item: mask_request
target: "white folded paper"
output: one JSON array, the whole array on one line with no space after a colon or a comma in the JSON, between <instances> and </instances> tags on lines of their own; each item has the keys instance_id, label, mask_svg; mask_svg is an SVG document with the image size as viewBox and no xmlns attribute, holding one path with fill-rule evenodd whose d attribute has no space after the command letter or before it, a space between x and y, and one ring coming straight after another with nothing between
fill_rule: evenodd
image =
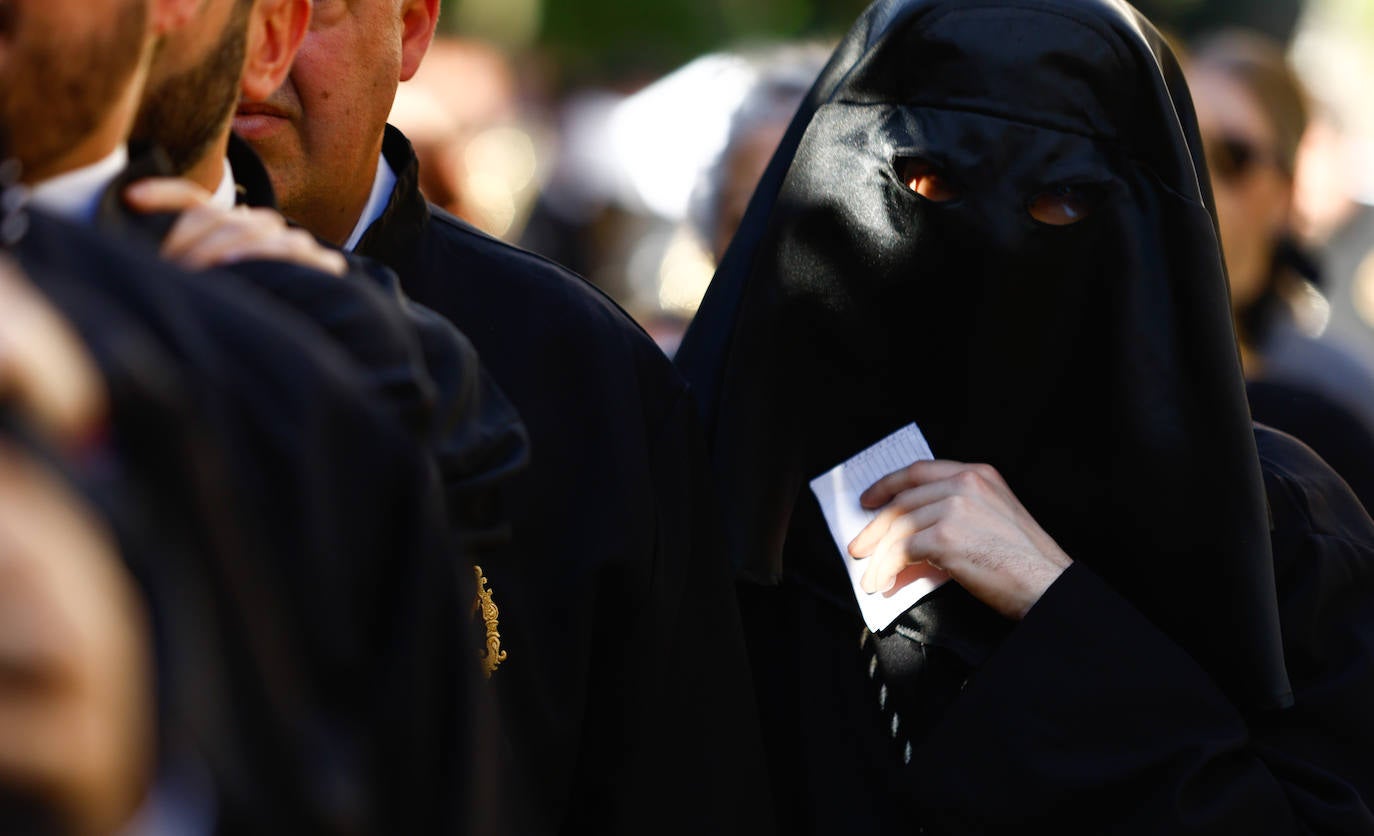
<instances>
[{"instance_id":1,"label":"white folded paper","mask_svg":"<svg viewBox=\"0 0 1374 836\"><path fill-rule=\"evenodd\" d=\"M878 632L886 628L910 607L948 580L948 575L928 564L912 565L902 572L893 591L868 595L860 585L869 560L856 560L849 555L848 545L877 515L877 511L864 510L859 501L861 494L884 476L918 461L934 459L928 443L914 422L811 481L810 486L819 503L842 560L851 578L856 597L866 623L871 631Z\"/></svg>"}]
</instances>

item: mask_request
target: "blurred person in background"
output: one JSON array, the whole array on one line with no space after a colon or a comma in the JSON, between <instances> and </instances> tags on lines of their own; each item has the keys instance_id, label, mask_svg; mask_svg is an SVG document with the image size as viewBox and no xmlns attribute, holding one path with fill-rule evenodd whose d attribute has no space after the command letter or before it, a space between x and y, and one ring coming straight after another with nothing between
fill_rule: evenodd
<instances>
[{"instance_id":1,"label":"blurred person in background","mask_svg":"<svg viewBox=\"0 0 1374 836\"><path fill-rule=\"evenodd\" d=\"M492 677L525 796L519 799L520 832L607 833L670 832L768 832L768 810L755 782L763 767L731 573L718 546L694 406L684 383L649 339L611 300L557 265L489 237L429 203L419 190L418 164L408 138L387 123L399 83L414 77L432 41L439 0L344 0L317 4L310 32L285 83L261 106L241 109L235 127L265 161L284 213L324 239L394 268L408 294L456 323L473 341L490 373L524 418L531 442L531 466L509 489L514 543L510 562L486 567L494 590L503 590L501 640L509 659Z\"/></svg>"},{"instance_id":2,"label":"blurred person in background","mask_svg":"<svg viewBox=\"0 0 1374 836\"><path fill-rule=\"evenodd\" d=\"M721 121L720 149L699 159L676 157L683 169L699 171L678 212L649 208L623 194L603 209L592 232L583 237L594 243L599 256L593 277L619 300L664 351L672 358L748 202L792 115L828 57L829 49L816 43L757 47L736 53L715 53L698 60L621 102L620 111L636 111L655 98L669 100L676 112L674 118L693 125ZM695 83L712 91L707 95L684 96L685 91L658 89L709 64L720 66L718 78L707 77ZM645 146L647 137L635 131L636 124L648 121L641 117L608 120L620 132L611 136L625 145ZM637 125L655 131L675 132L680 126ZM710 146L709 130L697 138L705 146ZM631 172L622 170L621 176L633 180ZM656 182L650 171L639 174Z\"/></svg>"},{"instance_id":3,"label":"blurred person in background","mask_svg":"<svg viewBox=\"0 0 1374 836\"><path fill-rule=\"evenodd\" d=\"M726 140L715 161L703 174L692 194L688 217L697 235L710 252L715 264L719 264L742 218L755 189L799 105L829 58L831 48L821 45L789 45L746 56L757 73L743 99L731 116Z\"/></svg>"},{"instance_id":4,"label":"blurred person in background","mask_svg":"<svg viewBox=\"0 0 1374 836\"><path fill-rule=\"evenodd\" d=\"M417 85L410 84L399 87L388 121L410 138L418 160L420 189L433 204L458 217L480 226L465 205L463 190L467 170L463 158L463 131L455 115L450 113L433 93Z\"/></svg>"},{"instance_id":5,"label":"blurred person in background","mask_svg":"<svg viewBox=\"0 0 1374 836\"><path fill-rule=\"evenodd\" d=\"M720 255L790 117L828 55L827 47L802 42L750 46L701 56L625 97L604 91L600 103L589 95L569 106L569 123L557 170L545 194L538 219L553 230L560 221L585 251L587 276L619 301L671 357L703 294ZM660 164L665 157L675 160L669 171Z\"/></svg>"},{"instance_id":6,"label":"blurred person in background","mask_svg":"<svg viewBox=\"0 0 1374 836\"><path fill-rule=\"evenodd\" d=\"M1189 54L1187 73L1210 170L1249 400L1255 419L1300 438L1324 457L1350 484L1367 508L1374 505L1374 373L1356 355L1326 333L1332 307L1318 289L1322 283L1316 262L1300 243L1294 200L1294 176L1298 152L1308 125L1309 100L1279 45L1258 33L1232 30L1201 40Z\"/></svg>"},{"instance_id":7,"label":"blurred person in background","mask_svg":"<svg viewBox=\"0 0 1374 836\"><path fill-rule=\"evenodd\" d=\"M1316 250L1322 270L1324 293L1332 302L1330 334L1374 365L1374 191L1369 190L1374 159L1368 143L1358 144L1350 134L1342 112L1336 106L1318 101L1314 118L1299 154L1296 196L1305 239Z\"/></svg>"},{"instance_id":8,"label":"blurred person in background","mask_svg":"<svg viewBox=\"0 0 1374 836\"><path fill-rule=\"evenodd\" d=\"M531 115L521 106L518 82L511 58L496 47L479 41L449 37L436 38L414 78L399 88L388 122L410 138L419 164L420 189L430 202L492 236L512 241L518 238L538 189L540 160ZM453 84L455 78L463 78L463 84Z\"/></svg>"},{"instance_id":9,"label":"blurred person in background","mask_svg":"<svg viewBox=\"0 0 1374 836\"><path fill-rule=\"evenodd\" d=\"M155 768L156 733L152 643L147 605L103 522L82 496L55 471L44 453L29 449L7 433L0 433L0 830L8 834L105 834L118 832L142 805Z\"/></svg>"},{"instance_id":10,"label":"blurred person in background","mask_svg":"<svg viewBox=\"0 0 1374 836\"><path fill-rule=\"evenodd\" d=\"M0 832L105 834L124 826L142 804L156 768L157 733L152 636L148 603L101 514L70 476L106 416L108 394L102 377L77 336L8 257L0 257L0 340L5 358L0 363L0 642Z\"/></svg>"}]
</instances>

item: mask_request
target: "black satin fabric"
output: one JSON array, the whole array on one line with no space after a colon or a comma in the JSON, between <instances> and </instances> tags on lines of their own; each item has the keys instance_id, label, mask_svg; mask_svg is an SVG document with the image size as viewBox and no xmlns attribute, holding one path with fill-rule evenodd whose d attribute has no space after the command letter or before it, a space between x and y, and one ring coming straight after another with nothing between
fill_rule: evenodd
<instances>
[{"instance_id":1,"label":"black satin fabric","mask_svg":"<svg viewBox=\"0 0 1374 836\"><path fill-rule=\"evenodd\" d=\"M794 511L808 479L912 420L919 424L939 457L996 465L1025 506L1072 557L1099 574L1203 665L1237 705L1248 711L1280 707L1292 700L1282 658L1264 494L1230 319L1227 290L1195 120L1175 61L1153 28L1125 3L1108 0L891 0L873 5L844 39L792 124L677 356L701 403L730 524L732 555L745 577L764 582L829 574L833 548L796 542ZM1025 209L1032 196L1061 184L1093 186L1103 200L1088 219L1065 228L1039 224ZM895 160L912 155L942 166L960 187L958 199L937 205L901 183Z\"/></svg>"}]
</instances>

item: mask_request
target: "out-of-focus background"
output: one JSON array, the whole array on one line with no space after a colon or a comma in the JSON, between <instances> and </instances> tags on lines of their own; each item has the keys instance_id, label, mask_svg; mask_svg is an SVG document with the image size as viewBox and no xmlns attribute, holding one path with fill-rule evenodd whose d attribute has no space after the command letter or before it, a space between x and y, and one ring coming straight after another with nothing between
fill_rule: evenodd
<instances>
[{"instance_id":1,"label":"out-of-focus background","mask_svg":"<svg viewBox=\"0 0 1374 836\"><path fill-rule=\"evenodd\" d=\"M422 158L424 188L429 198L487 231L566 264L608 291L671 352L711 277L715 262L783 127L835 41L867 4L852 0L444 0L441 36L414 82L404 85L392 120L412 137ZM1136 5L1183 46L1221 29L1242 28L1264 33L1280 43L1309 91L1312 116L1296 170L1295 222L1314 254L1334 260L1343 297L1330 302L1370 326L1374 321L1374 209L1374 143L1374 0L1139 0Z\"/></svg>"}]
</instances>

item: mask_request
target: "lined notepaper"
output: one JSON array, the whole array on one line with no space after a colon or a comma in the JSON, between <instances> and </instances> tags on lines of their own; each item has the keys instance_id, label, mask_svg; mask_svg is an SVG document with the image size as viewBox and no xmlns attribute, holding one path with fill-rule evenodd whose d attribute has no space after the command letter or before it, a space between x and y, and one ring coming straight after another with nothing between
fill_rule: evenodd
<instances>
[{"instance_id":1,"label":"lined notepaper","mask_svg":"<svg viewBox=\"0 0 1374 836\"><path fill-rule=\"evenodd\" d=\"M869 595L859 586L869 561L849 557L848 545L878 513L862 508L859 499L863 492L884 476L918 461L935 459L926 440L916 424L910 424L811 481L810 486L819 503L842 560L851 578L855 594L865 621L871 631L877 632L886 628L900 615L947 580L947 574L926 564L911 565L901 574L893 592Z\"/></svg>"}]
</instances>

